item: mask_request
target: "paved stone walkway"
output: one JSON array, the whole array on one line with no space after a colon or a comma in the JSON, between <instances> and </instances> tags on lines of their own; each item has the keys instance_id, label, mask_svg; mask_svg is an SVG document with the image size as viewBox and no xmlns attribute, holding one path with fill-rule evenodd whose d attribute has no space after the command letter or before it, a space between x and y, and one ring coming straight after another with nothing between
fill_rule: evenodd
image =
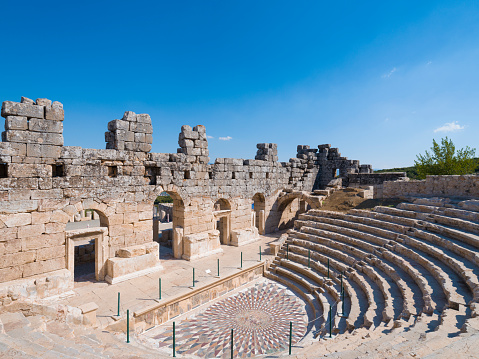
<instances>
[{"instance_id":1,"label":"paved stone walkway","mask_svg":"<svg viewBox=\"0 0 479 359\"><path fill-rule=\"evenodd\" d=\"M244 290L237 294L217 302L195 317L178 322L175 328L176 352L183 356L194 355L205 358L230 358L231 348L231 330L233 330L233 357L242 358L268 354L287 349L289 344L290 321L293 323L292 343L299 341L304 335L306 331L306 314L303 303L286 289L270 281L266 281ZM165 326L160 326L144 334L157 342L160 348L168 348L168 353L172 353L173 343L173 333L172 322Z\"/></svg>"},{"instance_id":2,"label":"paved stone walkway","mask_svg":"<svg viewBox=\"0 0 479 359\"><path fill-rule=\"evenodd\" d=\"M160 271L112 285L102 282L95 281L93 275L81 278L75 284L75 295L64 299L60 302L74 307L90 302L95 302L99 307L97 314L98 323L102 328L112 321L111 317L117 314L118 295L120 291L120 311L122 316L129 309L130 313L152 305L159 297L159 278L161 278L162 288L162 300L167 300L191 292L191 287L193 282L192 273L195 267L195 288L200 288L217 280L217 259L220 259L220 278L239 272L241 263L241 252L243 252L243 270L258 263L259 257L259 246L261 246L262 254L262 260L272 259L274 257L269 254L268 243L276 241L282 232L261 236L258 241L241 247L222 246L223 253L203 258L193 261L174 259L170 248L161 247L160 252L161 265L165 268Z\"/></svg>"}]
</instances>

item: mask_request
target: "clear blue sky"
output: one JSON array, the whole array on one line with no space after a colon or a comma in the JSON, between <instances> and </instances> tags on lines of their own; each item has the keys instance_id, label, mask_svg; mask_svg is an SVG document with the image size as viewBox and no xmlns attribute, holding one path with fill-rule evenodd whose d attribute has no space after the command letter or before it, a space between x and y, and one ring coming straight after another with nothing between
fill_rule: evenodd
<instances>
[{"instance_id":1,"label":"clear blue sky","mask_svg":"<svg viewBox=\"0 0 479 359\"><path fill-rule=\"evenodd\" d=\"M458 147L470 146L479 149L479 1L473 1L226 1L89 1L75 2L1 1L0 6L1 15L0 101L43 97L63 102L65 110L64 134L65 144L93 148L105 148L104 136L108 121L120 118L125 110L151 114L154 130L153 152L175 152L181 124L205 124L209 137L210 157L254 158L257 142L278 142L279 157L283 162L295 156L297 144L319 145L327 142L339 148L342 155L381 168L411 165L416 155L431 147L433 138L451 137Z\"/></svg>"}]
</instances>

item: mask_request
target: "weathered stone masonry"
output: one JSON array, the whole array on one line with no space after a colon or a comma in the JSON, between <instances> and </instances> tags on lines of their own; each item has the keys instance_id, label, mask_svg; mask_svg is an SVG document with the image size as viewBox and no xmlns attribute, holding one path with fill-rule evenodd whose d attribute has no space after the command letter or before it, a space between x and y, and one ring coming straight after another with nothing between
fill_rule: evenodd
<instances>
[{"instance_id":1,"label":"weathered stone masonry","mask_svg":"<svg viewBox=\"0 0 479 359\"><path fill-rule=\"evenodd\" d=\"M45 99L31 100L23 97L21 103L3 101L1 115L6 119L0 147L0 283L27 278L42 278L58 271L66 278L65 270L73 271L74 244L76 239L95 238L96 278L113 282L147 270L159 269L158 248L152 237L154 200L164 190L174 198L173 219L173 247L176 258L193 259L221 251L220 244L241 245L254 240L258 234L272 231L296 216L298 210L306 210L306 204L317 208L320 202L311 193L312 189L322 188L334 178L337 168L340 176L370 171L370 167L360 166L358 161L349 161L328 145L318 146L318 150L299 145L297 157L285 163L277 162L277 144L258 144L256 159L218 158L210 165L205 126L182 126L177 153L150 153L153 130L150 115L126 112L122 119L109 122L105 137L107 150L87 149L63 145L63 104ZM66 232L66 225L79 211L92 209L99 213L101 227ZM38 287L40 279L32 283Z\"/></svg>"}]
</instances>

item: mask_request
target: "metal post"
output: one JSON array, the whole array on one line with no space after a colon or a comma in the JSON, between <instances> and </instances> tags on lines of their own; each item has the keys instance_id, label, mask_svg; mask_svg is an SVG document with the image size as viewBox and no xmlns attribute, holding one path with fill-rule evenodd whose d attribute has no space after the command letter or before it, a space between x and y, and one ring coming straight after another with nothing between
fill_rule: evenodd
<instances>
[{"instance_id":1,"label":"metal post","mask_svg":"<svg viewBox=\"0 0 479 359\"><path fill-rule=\"evenodd\" d=\"M330 278L330 261L328 257L328 278Z\"/></svg>"},{"instance_id":2,"label":"metal post","mask_svg":"<svg viewBox=\"0 0 479 359\"><path fill-rule=\"evenodd\" d=\"M330 338L332 338L332 306L330 306L329 313L330 322L329 324L330 334Z\"/></svg>"},{"instance_id":3,"label":"metal post","mask_svg":"<svg viewBox=\"0 0 479 359\"><path fill-rule=\"evenodd\" d=\"M292 351L292 323L290 320L290 328L289 343L289 355L291 355Z\"/></svg>"},{"instance_id":4,"label":"metal post","mask_svg":"<svg viewBox=\"0 0 479 359\"><path fill-rule=\"evenodd\" d=\"M173 357L176 357L175 342L175 322L173 322Z\"/></svg>"},{"instance_id":5,"label":"metal post","mask_svg":"<svg viewBox=\"0 0 479 359\"><path fill-rule=\"evenodd\" d=\"M233 329L231 329L231 351L230 349L231 355L231 359L233 359L233 349L234 351L233 342Z\"/></svg>"},{"instance_id":6,"label":"metal post","mask_svg":"<svg viewBox=\"0 0 479 359\"><path fill-rule=\"evenodd\" d=\"M340 273L341 285L341 289L340 293L342 296L342 315L344 315L344 295L343 280L342 273Z\"/></svg>"},{"instance_id":7,"label":"metal post","mask_svg":"<svg viewBox=\"0 0 479 359\"><path fill-rule=\"evenodd\" d=\"M240 267L242 268L243 260L243 254L241 251L241 263Z\"/></svg>"},{"instance_id":8,"label":"metal post","mask_svg":"<svg viewBox=\"0 0 479 359\"><path fill-rule=\"evenodd\" d=\"M220 276L220 268L219 257L217 260L217 274L219 278Z\"/></svg>"},{"instance_id":9,"label":"metal post","mask_svg":"<svg viewBox=\"0 0 479 359\"><path fill-rule=\"evenodd\" d=\"M130 343L129 336L129 310L127 310L127 341L125 342Z\"/></svg>"},{"instance_id":10,"label":"metal post","mask_svg":"<svg viewBox=\"0 0 479 359\"><path fill-rule=\"evenodd\" d=\"M311 254L310 253L310 249L308 249L308 268L310 268L310 260Z\"/></svg>"},{"instance_id":11,"label":"metal post","mask_svg":"<svg viewBox=\"0 0 479 359\"><path fill-rule=\"evenodd\" d=\"M118 292L118 305L117 312L117 316L120 316L120 292Z\"/></svg>"},{"instance_id":12,"label":"metal post","mask_svg":"<svg viewBox=\"0 0 479 359\"><path fill-rule=\"evenodd\" d=\"M193 266L193 283L192 287L195 287L195 269Z\"/></svg>"},{"instance_id":13,"label":"metal post","mask_svg":"<svg viewBox=\"0 0 479 359\"><path fill-rule=\"evenodd\" d=\"M259 246L259 254L260 262L262 260L261 256L262 256L261 250L261 246Z\"/></svg>"},{"instance_id":14,"label":"metal post","mask_svg":"<svg viewBox=\"0 0 479 359\"><path fill-rule=\"evenodd\" d=\"M160 301L162 297L161 294L161 278L159 278L159 297Z\"/></svg>"}]
</instances>

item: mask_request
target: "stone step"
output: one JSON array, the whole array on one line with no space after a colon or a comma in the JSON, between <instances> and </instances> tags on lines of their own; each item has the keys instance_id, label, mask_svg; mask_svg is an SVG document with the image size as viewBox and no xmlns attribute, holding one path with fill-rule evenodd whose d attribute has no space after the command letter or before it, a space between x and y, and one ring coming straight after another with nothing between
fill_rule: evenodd
<instances>
[{"instance_id":1,"label":"stone step","mask_svg":"<svg viewBox=\"0 0 479 359\"><path fill-rule=\"evenodd\" d=\"M407 237L389 231L383 231L391 234L388 235L395 239L384 246L393 251L401 251L401 255L408 255L425 268L434 276L441 285L448 299L449 305L455 307L459 304L466 304L464 296L457 291L454 285L454 279L452 273L447 272L441 268L441 266L434 262L436 259L446 265L454 261L449 257L442 257L443 253L438 252L425 245L421 246L422 250L426 250L426 253L431 256L419 255L413 251L406 248L409 245L418 245L418 243L413 241L407 244L402 243L405 241L399 239ZM352 224L348 221L332 219L337 224L325 224L317 222L308 222L308 226L313 226L329 232L337 233L348 236L353 236L361 240L368 241L373 237L377 237L377 235L366 233L364 231L375 232L379 232L372 229L373 227L356 223ZM466 283L469 278L462 273L457 273L464 276L463 279ZM382 238L383 243L387 238ZM378 238L374 240L378 243Z\"/></svg>"},{"instance_id":2,"label":"stone step","mask_svg":"<svg viewBox=\"0 0 479 359\"><path fill-rule=\"evenodd\" d=\"M374 297L374 292L366 277L363 273L358 273L349 265L345 265L345 261L349 261L351 265L358 261L345 254L333 249L314 243L307 243L306 241L294 238L295 243L300 245L291 245L290 249L292 253L297 253L303 255L308 251L303 247L310 247L312 254L312 258L316 261L322 262L324 266L329 258L331 268L337 271L344 272L346 277L350 278L360 286L366 296L368 304L368 308L364 316L364 321L363 325L369 327L374 324L376 316L381 320L382 316L377 313L377 308L376 301Z\"/></svg>"}]
</instances>

